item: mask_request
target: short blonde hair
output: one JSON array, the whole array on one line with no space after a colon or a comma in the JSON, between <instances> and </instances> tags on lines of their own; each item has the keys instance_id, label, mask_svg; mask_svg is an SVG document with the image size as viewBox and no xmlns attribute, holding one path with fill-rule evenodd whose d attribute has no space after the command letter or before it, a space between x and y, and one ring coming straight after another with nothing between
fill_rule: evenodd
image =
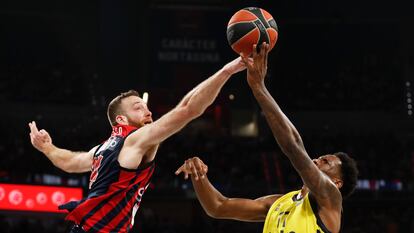
<instances>
[{"instance_id":1,"label":"short blonde hair","mask_svg":"<svg viewBox=\"0 0 414 233\"><path fill-rule=\"evenodd\" d=\"M131 96L135 96L139 97L139 93L137 91L133 90L128 90L130 91L124 92L122 93L113 99L109 104L107 110L107 116L110 123L113 126L117 125L116 118L116 116L122 114L123 112L123 110L121 108L121 103L123 99Z\"/></svg>"}]
</instances>

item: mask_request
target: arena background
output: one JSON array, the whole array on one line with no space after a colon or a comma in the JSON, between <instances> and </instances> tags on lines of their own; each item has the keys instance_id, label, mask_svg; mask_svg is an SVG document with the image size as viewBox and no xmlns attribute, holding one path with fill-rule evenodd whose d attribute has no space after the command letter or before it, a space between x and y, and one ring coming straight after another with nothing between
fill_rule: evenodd
<instances>
[{"instance_id":1,"label":"arena background","mask_svg":"<svg viewBox=\"0 0 414 233\"><path fill-rule=\"evenodd\" d=\"M272 94L302 134L307 151L313 157L331 152L344 151L352 155L359 164L360 175L357 192L344 203L344 233L367 232L414 232L414 119L412 115L412 96L414 92L414 42L412 3L380 0L350 1L254 1L188 0L130 1L108 0L94 1L66 0L54 1L2 0L0 4L0 101L1 105L0 138L0 183L87 187L88 175L72 175L63 173L32 147L29 140L27 122L36 120L39 127L47 129L58 146L75 150L87 150L106 139L111 131L104 112L109 101L120 92L131 89L149 93L149 107L156 119L174 106L186 92L236 56L227 44L225 32L228 20L236 10L249 6L263 7L274 16L279 26L279 39L276 47L270 54L267 84ZM301 180L275 142L245 81L245 74L240 74L229 81L215 102L202 117L162 144L157 157L157 168L150 188L145 195L132 232L184 233L189 232L261 232L263 224L210 219L202 210L189 183L173 173L187 157L198 155L209 165L209 178L226 196L254 198L273 193L285 192L300 187ZM0 232L66 232L68 227L61 214L1 210L0 215Z\"/></svg>"}]
</instances>

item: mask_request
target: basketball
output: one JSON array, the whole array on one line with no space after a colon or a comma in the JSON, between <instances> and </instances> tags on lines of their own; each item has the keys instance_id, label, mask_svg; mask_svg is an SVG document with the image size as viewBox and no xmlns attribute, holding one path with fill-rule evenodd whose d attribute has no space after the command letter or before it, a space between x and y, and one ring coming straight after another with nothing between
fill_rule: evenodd
<instances>
[{"instance_id":1,"label":"basketball","mask_svg":"<svg viewBox=\"0 0 414 233\"><path fill-rule=\"evenodd\" d=\"M231 18L228 24L227 29L227 39L232 49L238 54L242 53L247 56L251 55L253 48L253 44L257 44L259 49L261 44L265 42L269 44L271 49L274 47L278 38L278 28L276 22L270 13L263 9L255 7L248 7L243 9L236 12Z\"/></svg>"}]
</instances>

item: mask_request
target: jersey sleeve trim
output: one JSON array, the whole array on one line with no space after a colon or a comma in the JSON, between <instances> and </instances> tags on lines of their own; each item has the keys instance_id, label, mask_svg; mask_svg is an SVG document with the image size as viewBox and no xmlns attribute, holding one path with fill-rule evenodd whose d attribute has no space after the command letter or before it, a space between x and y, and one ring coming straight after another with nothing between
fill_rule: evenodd
<instances>
[{"instance_id":1,"label":"jersey sleeve trim","mask_svg":"<svg viewBox=\"0 0 414 233\"><path fill-rule=\"evenodd\" d=\"M315 216L317 221L317 225L323 230L323 232L327 233L331 233L326 227L324 223L322 221L320 217L318 212L319 208L317 202L313 196L309 193L309 199L310 205Z\"/></svg>"}]
</instances>

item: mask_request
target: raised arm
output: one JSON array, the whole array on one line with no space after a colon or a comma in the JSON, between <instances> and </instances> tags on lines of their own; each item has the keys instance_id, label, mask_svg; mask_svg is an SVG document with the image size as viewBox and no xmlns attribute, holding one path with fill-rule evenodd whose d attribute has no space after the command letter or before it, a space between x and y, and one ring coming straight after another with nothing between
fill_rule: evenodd
<instances>
[{"instance_id":1,"label":"raised arm","mask_svg":"<svg viewBox=\"0 0 414 233\"><path fill-rule=\"evenodd\" d=\"M29 123L30 131L30 136L31 142L34 147L41 152L57 167L61 169L66 172L73 173L81 173L90 171L92 163L93 154L97 147L92 148L89 152L74 152L69 150L63 149L57 147L52 143L52 139L46 130L42 129L38 130L36 123L33 121Z\"/></svg>"},{"instance_id":2,"label":"raised arm","mask_svg":"<svg viewBox=\"0 0 414 233\"><path fill-rule=\"evenodd\" d=\"M300 135L294 126L282 111L267 89L264 82L267 70L267 58L269 49L269 45L264 45L259 53L256 52L256 45L254 49L253 59L243 58L247 64L248 73L247 77L248 83L252 90L254 95L262 110L277 142L284 153L289 159L305 184L316 198L322 202L334 202L339 203L341 199L340 193L333 182L322 172L318 168L313 162L307 153Z\"/></svg>"},{"instance_id":3,"label":"raised arm","mask_svg":"<svg viewBox=\"0 0 414 233\"><path fill-rule=\"evenodd\" d=\"M201 83L188 93L176 107L156 121L141 128L126 139L125 145L129 146L133 144L144 150L150 147L158 144L181 129L188 123L202 114L208 106L212 104L225 83L232 75L245 69L244 63L240 57L225 65L225 66L213 75Z\"/></svg>"},{"instance_id":4,"label":"raised arm","mask_svg":"<svg viewBox=\"0 0 414 233\"><path fill-rule=\"evenodd\" d=\"M206 213L211 217L221 219L230 219L251 222L259 222L265 220L267 213L271 206L281 195L272 195L259 198L254 200L239 198L229 198L222 195L209 181L206 174L207 172L207 167L198 157L194 157L185 161L185 163L176 171L176 175L184 173L186 179L190 175L197 197Z\"/></svg>"}]
</instances>

